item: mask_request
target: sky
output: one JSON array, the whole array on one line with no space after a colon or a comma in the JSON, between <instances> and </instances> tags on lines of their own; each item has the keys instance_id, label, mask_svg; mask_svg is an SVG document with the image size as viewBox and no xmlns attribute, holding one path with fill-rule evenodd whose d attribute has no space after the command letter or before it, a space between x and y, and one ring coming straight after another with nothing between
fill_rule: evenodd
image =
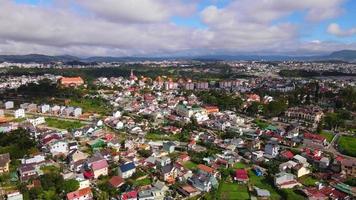
<instances>
[{"instance_id":1,"label":"sky","mask_svg":"<svg viewBox=\"0 0 356 200\"><path fill-rule=\"evenodd\" d=\"M72 55L85 57L92 56L185 56L208 55L258 54L271 55L315 55L324 54L343 49L356 49L356 0L0 0L0 54L28 54L35 53L51 55Z\"/></svg>"}]
</instances>

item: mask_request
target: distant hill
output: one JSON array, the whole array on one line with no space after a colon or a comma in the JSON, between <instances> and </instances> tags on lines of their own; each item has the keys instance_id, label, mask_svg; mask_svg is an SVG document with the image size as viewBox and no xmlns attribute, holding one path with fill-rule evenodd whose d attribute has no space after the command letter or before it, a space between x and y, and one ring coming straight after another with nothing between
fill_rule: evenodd
<instances>
[{"instance_id":1,"label":"distant hill","mask_svg":"<svg viewBox=\"0 0 356 200\"><path fill-rule=\"evenodd\" d=\"M328 55L329 59L341 60L345 61L356 62L356 50L342 50L340 51L332 52L329 56Z\"/></svg>"},{"instance_id":2,"label":"distant hill","mask_svg":"<svg viewBox=\"0 0 356 200\"><path fill-rule=\"evenodd\" d=\"M288 61L292 60L299 61L312 61L347 62L356 62L356 50L343 50L334 52L328 55L312 56L298 56L276 55L265 55L247 54L225 55L212 55L192 56L188 56L154 57L119 57L99 56L95 57L81 58L69 55L53 56L37 54L19 55L0 55L0 62L29 63L33 62L40 63L62 62L71 65L86 65L95 63L100 62L117 62L140 61L144 61L149 60L153 61L168 60L182 59L187 60L214 61L227 60L244 60L267 61Z\"/></svg>"},{"instance_id":3,"label":"distant hill","mask_svg":"<svg viewBox=\"0 0 356 200\"><path fill-rule=\"evenodd\" d=\"M29 54L27 55L0 55L0 62L4 62L23 63L29 63L33 62L40 63L61 62L68 62L70 61L81 60L77 57L76 57L68 55L56 56L52 56L37 54Z\"/></svg>"}]
</instances>

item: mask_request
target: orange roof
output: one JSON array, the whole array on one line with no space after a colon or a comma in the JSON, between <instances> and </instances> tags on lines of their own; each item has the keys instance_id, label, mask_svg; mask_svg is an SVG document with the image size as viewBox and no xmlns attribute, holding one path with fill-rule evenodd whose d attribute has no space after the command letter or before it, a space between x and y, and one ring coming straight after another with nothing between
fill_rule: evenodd
<instances>
[{"instance_id":1,"label":"orange roof","mask_svg":"<svg viewBox=\"0 0 356 200\"><path fill-rule=\"evenodd\" d=\"M67 199L70 200L78 198L92 193L90 188L88 187L86 188L80 189L76 191L68 193L67 195Z\"/></svg>"},{"instance_id":2,"label":"orange roof","mask_svg":"<svg viewBox=\"0 0 356 200\"><path fill-rule=\"evenodd\" d=\"M208 166L201 164L200 164L196 167L199 169L208 173L212 173L210 174L214 173L215 170L212 168Z\"/></svg>"},{"instance_id":3,"label":"orange roof","mask_svg":"<svg viewBox=\"0 0 356 200\"><path fill-rule=\"evenodd\" d=\"M84 83L84 80L80 77L62 77L60 80L62 84L75 83Z\"/></svg>"}]
</instances>

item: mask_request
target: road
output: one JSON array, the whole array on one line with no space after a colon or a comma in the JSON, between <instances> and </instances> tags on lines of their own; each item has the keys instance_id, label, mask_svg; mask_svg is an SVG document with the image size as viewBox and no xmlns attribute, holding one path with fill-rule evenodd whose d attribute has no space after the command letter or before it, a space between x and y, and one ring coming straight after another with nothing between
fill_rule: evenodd
<instances>
[{"instance_id":1,"label":"road","mask_svg":"<svg viewBox=\"0 0 356 200\"><path fill-rule=\"evenodd\" d=\"M345 155L339 152L336 147L337 143L339 137L343 135L348 135L345 133L337 133L334 137L332 141L331 141L329 146L324 149L326 151L333 154L335 157L338 156L342 156L342 157L356 161L356 158L354 157L350 157L352 156Z\"/></svg>"}]
</instances>

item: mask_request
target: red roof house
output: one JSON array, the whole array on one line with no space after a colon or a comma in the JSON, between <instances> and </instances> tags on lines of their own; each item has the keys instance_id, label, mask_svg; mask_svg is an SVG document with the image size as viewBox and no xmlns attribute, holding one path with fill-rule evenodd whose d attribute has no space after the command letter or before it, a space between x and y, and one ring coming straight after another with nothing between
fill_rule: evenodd
<instances>
[{"instance_id":1,"label":"red roof house","mask_svg":"<svg viewBox=\"0 0 356 200\"><path fill-rule=\"evenodd\" d=\"M124 179L118 176L113 176L109 181L109 183L112 187L117 188L123 185L124 183Z\"/></svg>"},{"instance_id":2,"label":"red roof house","mask_svg":"<svg viewBox=\"0 0 356 200\"><path fill-rule=\"evenodd\" d=\"M239 182L247 182L249 179L247 172L245 169L237 169L235 172L235 180Z\"/></svg>"},{"instance_id":3,"label":"red roof house","mask_svg":"<svg viewBox=\"0 0 356 200\"><path fill-rule=\"evenodd\" d=\"M91 200L93 199L93 195L91 190L88 186L88 188L79 189L79 190L72 192L68 193L67 196L67 200Z\"/></svg>"}]
</instances>

